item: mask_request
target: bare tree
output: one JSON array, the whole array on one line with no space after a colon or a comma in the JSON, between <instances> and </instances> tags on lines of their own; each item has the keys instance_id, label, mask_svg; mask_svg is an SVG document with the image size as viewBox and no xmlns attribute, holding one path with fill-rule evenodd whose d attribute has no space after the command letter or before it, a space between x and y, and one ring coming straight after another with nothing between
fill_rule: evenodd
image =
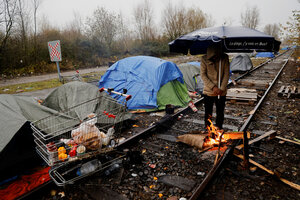
<instances>
[{"instance_id":1,"label":"bare tree","mask_svg":"<svg viewBox=\"0 0 300 200\"><path fill-rule=\"evenodd\" d=\"M97 8L94 12L92 17L87 19L87 25L88 29L87 31L88 35L89 35L95 38L102 44L106 45L107 48L111 49L112 47L113 42L116 37L118 29L119 20L119 16L111 12L108 12L105 8L101 7L102 8Z\"/></svg>"},{"instance_id":2,"label":"bare tree","mask_svg":"<svg viewBox=\"0 0 300 200\"><path fill-rule=\"evenodd\" d=\"M41 0L32 0L33 9L34 19L34 35L36 38L37 30L37 11L41 3Z\"/></svg>"},{"instance_id":3,"label":"bare tree","mask_svg":"<svg viewBox=\"0 0 300 200\"><path fill-rule=\"evenodd\" d=\"M293 10L292 12L292 16L289 17L289 21L286 22L286 25L282 25L283 31L284 29L285 37L286 41L291 44L298 45L300 45L300 11L298 10Z\"/></svg>"},{"instance_id":4,"label":"bare tree","mask_svg":"<svg viewBox=\"0 0 300 200\"><path fill-rule=\"evenodd\" d=\"M278 24L274 23L275 24L267 24L264 28L264 33L265 33L272 36L276 39L279 39L280 32L280 28Z\"/></svg>"},{"instance_id":5,"label":"bare tree","mask_svg":"<svg viewBox=\"0 0 300 200\"><path fill-rule=\"evenodd\" d=\"M79 12L73 12L73 20L67 25L66 29L68 30L72 30L73 32L82 33L83 27L84 27L83 20Z\"/></svg>"},{"instance_id":6,"label":"bare tree","mask_svg":"<svg viewBox=\"0 0 300 200\"><path fill-rule=\"evenodd\" d=\"M130 44L133 40L131 31L130 30L127 25L128 23L124 17L123 16L121 12L120 11L119 17L120 15L120 21L118 31L118 44L120 44L121 49L122 49L126 52L128 52Z\"/></svg>"},{"instance_id":7,"label":"bare tree","mask_svg":"<svg viewBox=\"0 0 300 200\"><path fill-rule=\"evenodd\" d=\"M26 1L24 0L18 0L18 7L17 11L18 15L17 20L18 27L16 28L20 29L18 31L21 41L22 52L21 59L22 57L22 62L25 66L27 64L28 46L28 36L29 16L28 11L26 5Z\"/></svg>"},{"instance_id":8,"label":"bare tree","mask_svg":"<svg viewBox=\"0 0 300 200\"><path fill-rule=\"evenodd\" d=\"M17 9L17 1L15 0L2 0L0 4L0 32L2 32L2 34L0 34L0 55L6 46L8 38L10 37L11 33L15 20Z\"/></svg>"},{"instance_id":9,"label":"bare tree","mask_svg":"<svg viewBox=\"0 0 300 200\"><path fill-rule=\"evenodd\" d=\"M212 21L210 16L204 13L201 9L197 8L189 8L186 15L187 15L187 21L185 24L187 25L186 30L186 32L190 32L198 29L205 28L211 25L212 25Z\"/></svg>"},{"instance_id":10,"label":"bare tree","mask_svg":"<svg viewBox=\"0 0 300 200\"><path fill-rule=\"evenodd\" d=\"M186 13L186 9L183 7L178 7L174 6L170 3L169 3L164 10L163 13L162 23L166 34L168 39L171 40L173 40L182 35L185 33L186 23L187 18Z\"/></svg>"},{"instance_id":11,"label":"bare tree","mask_svg":"<svg viewBox=\"0 0 300 200\"><path fill-rule=\"evenodd\" d=\"M134 10L134 14L135 24L139 38L143 41L147 41L151 40L155 38L155 26L153 20L153 11L151 6L149 0L144 0L144 2L136 6Z\"/></svg>"},{"instance_id":12,"label":"bare tree","mask_svg":"<svg viewBox=\"0 0 300 200\"><path fill-rule=\"evenodd\" d=\"M162 21L165 32L169 40L173 40L182 35L192 31L210 26L214 23L211 17L203 12L201 9L197 8L191 8L187 9L183 7L179 6L181 7L173 6L170 2L166 7L163 12L163 16Z\"/></svg>"},{"instance_id":13,"label":"bare tree","mask_svg":"<svg viewBox=\"0 0 300 200\"><path fill-rule=\"evenodd\" d=\"M256 6L252 6L254 7L247 7L247 9L243 12L245 13L241 13L241 22L242 26L248 27L249 28L256 29L259 23L260 16L258 7Z\"/></svg>"},{"instance_id":14,"label":"bare tree","mask_svg":"<svg viewBox=\"0 0 300 200\"><path fill-rule=\"evenodd\" d=\"M39 7L41 3L41 0L32 0L33 9L34 25L34 59L36 62L37 54L37 12Z\"/></svg>"}]
</instances>

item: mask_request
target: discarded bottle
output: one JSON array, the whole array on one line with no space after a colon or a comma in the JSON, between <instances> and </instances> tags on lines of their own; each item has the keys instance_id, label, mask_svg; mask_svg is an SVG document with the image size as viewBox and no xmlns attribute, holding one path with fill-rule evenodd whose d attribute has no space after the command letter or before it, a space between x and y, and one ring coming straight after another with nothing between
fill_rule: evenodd
<instances>
[{"instance_id":1,"label":"discarded bottle","mask_svg":"<svg viewBox=\"0 0 300 200\"><path fill-rule=\"evenodd\" d=\"M115 163L104 172L106 176L110 175L111 173L112 172L120 168L120 165L117 163Z\"/></svg>"},{"instance_id":2,"label":"discarded bottle","mask_svg":"<svg viewBox=\"0 0 300 200\"><path fill-rule=\"evenodd\" d=\"M106 135L109 137L111 137L115 132L114 126L110 128L109 128Z\"/></svg>"},{"instance_id":3,"label":"discarded bottle","mask_svg":"<svg viewBox=\"0 0 300 200\"><path fill-rule=\"evenodd\" d=\"M106 134L105 135L105 136L102 140L102 144L106 146L106 144L107 146L113 137L113 135L115 132L114 126L110 128L109 128Z\"/></svg>"},{"instance_id":4,"label":"discarded bottle","mask_svg":"<svg viewBox=\"0 0 300 200\"><path fill-rule=\"evenodd\" d=\"M79 170L78 168L77 175L79 176L88 174L96 170L101 167L101 162L99 160L95 159L96 160L93 160L83 164Z\"/></svg>"},{"instance_id":5,"label":"discarded bottle","mask_svg":"<svg viewBox=\"0 0 300 200\"><path fill-rule=\"evenodd\" d=\"M195 112L199 111L198 110L194 104L193 101L190 101L189 104L188 104L191 109Z\"/></svg>"}]
</instances>

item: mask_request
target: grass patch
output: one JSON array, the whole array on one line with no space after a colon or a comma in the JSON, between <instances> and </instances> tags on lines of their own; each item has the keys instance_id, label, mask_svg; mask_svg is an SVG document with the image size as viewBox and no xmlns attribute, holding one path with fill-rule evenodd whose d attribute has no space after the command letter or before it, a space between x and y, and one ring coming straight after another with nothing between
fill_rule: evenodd
<instances>
[{"instance_id":1,"label":"grass patch","mask_svg":"<svg viewBox=\"0 0 300 200\"><path fill-rule=\"evenodd\" d=\"M57 78L56 79L52 79L44 81L40 81L36 82L25 83L13 85L0 87L0 94L13 94L17 93L34 91L39 90L52 88L61 86L62 84Z\"/></svg>"},{"instance_id":2,"label":"grass patch","mask_svg":"<svg viewBox=\"0 0 300 200\"><path fill-rule=\"evenodd\" d=\"M13 94L17 93L35 91L40 90L53 88L61 86L62 84L57 78L53 79L49 79L51 80L32 82L28 83L18 84L7 86L0 87L0 94ZM105 72L92 72L94 73L89 73L81 75L82 78L84 82L86 82L99 81L101 77Z\"/></svg>"}]
</instances>

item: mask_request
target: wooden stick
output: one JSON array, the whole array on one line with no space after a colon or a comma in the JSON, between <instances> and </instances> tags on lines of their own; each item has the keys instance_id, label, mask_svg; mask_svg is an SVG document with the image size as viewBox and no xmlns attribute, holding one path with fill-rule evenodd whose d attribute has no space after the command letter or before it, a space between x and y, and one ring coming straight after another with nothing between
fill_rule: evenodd
<instances>
[{"instance_id":1,"label":"wooden stick","mask_svg":"<svg viewBox=\"0 0 300 200\"><path fill-rule=\"evenodd\" d=\"M285 141L290 142L295 144L300 145L300 143L299 142L288 139L282 137L276 136L275 137L275 138Z\"/></svg>"},{"instance_id":2,"label":"wooden stick","mask_svg":"<svg viewBox=\"0 0 300 200\"><path fill-rule=\"evenodd\" d=\"M267 137L277 132L274 130L270 130L272 131L269 131L260 136L256 138L253 138L255 139L249 141L249 145L250 145L261 140L262 139ZM235 149L240 150L242 149L244 145L242 144L237 146L236 145Z\"/></svg>"},{"instance_id":3,"label":"wooden stick","mask_svg":"<svg viewBox=\"0 0 300 200\"><path fill-rule=\"evenodd\" d=\"M277 176L279 179L281 181L295 189L299 190L300 192L300 185L297 184L289 181L283 178ZM272 175L274 175L274 172L273 171L266 168L262 165L250 159L249 158L249 162L254 165L260 168L268 173ZM234 155L240 158L241 159L243 159L243 156L239 154L234 153Z\"/></svg>"},{"instance_id":4,"label":"wooden stick","mask_svg":"<svg viewBox=\"0 0 300 200\"><path fill-rule=\"evenodd\" d=\"M204 149L197 151L200 153L201 153L213 148L213 146L209 146L211 147L208 147Z\"/></svg>"},{"instance_id":5,"label":"wooden stick","mask_svg":"<svg viewBox=\"0 0 300 200\"><path fill-rule=\"evenodd\" d=\"M239 139L243 139L243 134L245 133L241 132L226 132L223 134L223 138L226 140L232 139L233 140ZM250 132L247 132L247 137L250 138Z\"/></svg>"}]
</instances>

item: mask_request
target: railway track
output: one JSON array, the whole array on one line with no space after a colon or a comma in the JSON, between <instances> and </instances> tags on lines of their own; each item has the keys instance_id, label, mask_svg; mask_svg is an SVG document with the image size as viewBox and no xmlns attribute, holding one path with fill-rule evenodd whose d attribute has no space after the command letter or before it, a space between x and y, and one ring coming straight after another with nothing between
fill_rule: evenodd
<instances>
[{"instance_id":1,"label":"railway track","mask_svg":"<svg viewBox=\"0 0 300 200\"><path fill-rule=\"evenodd\" d=\"M228 143L221 148L219 158L215 159L218 152L218 147L203 151L182 143L176 142L176 136L189 133L197 133L204 129L204 112L203 99L201 98L194 101L198 111L194 113L189 107L179 110L172 115L148 114L143 113L135 115L137 119L134 124L130 124L130 129L125 132L125 141L116 148L121 152L127 152L127 158L117 169L113 170L109 173L97 173L89 177L64 187L56 187L52 182L26 196L22 199L31 199L35 197L39 197L39 199L53 199L49 192L54 189L57 193L62 192L60 196L56 195L58 198L79 199L167 199L171 197L190 199L197 199L201 194L209 182L222 166L222 164L231 153L235 147L237 143ZM250 131L251 135L260 134L267 131L267 124L273 121L263 121L261 126L258 125L254 126L251 123L256 113L287 63L288 59L293 52L288 51L272 59L271 59L255 68L247 73L235 78L237 85L229 84L228 88L234 91L240 91L252 89L257 93L257 99L250 98L246 99L242 97L235 99L234 98L226 102L224 126L225 131ZM246 161L247 159L247 145L245 149Z\"/></svg>"}]
</instances>

